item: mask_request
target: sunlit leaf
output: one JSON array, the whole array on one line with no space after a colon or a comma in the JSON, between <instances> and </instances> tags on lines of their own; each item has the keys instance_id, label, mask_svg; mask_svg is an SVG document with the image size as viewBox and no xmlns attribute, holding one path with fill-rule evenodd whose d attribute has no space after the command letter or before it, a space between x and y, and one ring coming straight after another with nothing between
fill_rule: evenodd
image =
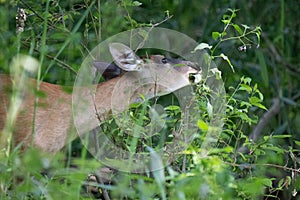
<instances>
[{"instance_id":1,"label":"sunlit leaf","mask_svg":"<svg viewBox=\"0 0 300 200\"><path fill-rule=\"evenodd\" d=\"M271 137L276 138L282 138L280 139L285 138L290 138L293 136L291 135L274 135Z\"/></svg>"},{"instance_id":2,"label":"sunlit leaf","mask_svg":"<svg viewBox=\"0 0 300 200\"><path fill-rule=\"evenodd\" d=\"M226 61L227 61L227 62L231 68L234 73L235 71L232 64L231 63L229 59L225 54L221 53L220 56L221 57Z\"/></svg>"},{"instance_id":3,"label":"sunlit leaf","mask_svg":"<svg viewBox=\"0 0 300 200\"><path fill-rule=\"evenodd\" d=\"M300 146L300 141L294 140L295 144L298 146Z\"/></svg>"},{"instance_id":4,"label":"sunlit leaf","mask_svg":"<svg viewBox=\"0 0 300 200\"><path fill-rule=\"evenodd\" d=\"M198 120L197 124L198 126L201 130L206 132L208 130L208 126L204 121L200 119L201 120Z\"/></svg>"},{"instance_id":5,"label":"sunlit leaf","mask_svg":"<svg viewBox=\"0 0 300 200\"><path fill-rule=\"evenodd\" d=\"M133 1L132 4L134 6L138 6L142 5L142 3L138 1Z\"/></svg>"},{"instance_id":6,"label":"sunlit leaf","mask_svg":"<svg viewBox=\"0 0 300 200\"><path fill-rule=\"evenodd\" d=\"M268 110L263 104L259 103L253 103L253 105L259 108L266 110Z\"/></svg>"},{"instance_id":7,"label":"sunlit leaf","mask_svg":"<svg viewBox=\"0 0 300 200\"><path fill-rule=\"evenodd\" d=\"M242 77L241 80L243 83L250 85L252 79L249 77Z\"/></svg>"},{"instance_id":8,"label":"sunlit leaf","mask_svg":"<svg viewBox=\"0 0 300 200\"><path fill-rule=\"evenodd\" d=\"M166 106L165 110L173 111L178 110L180 110L180 107L175 105L171 105L167 107Z\"/></svg>"},{"instance_id":9,"label":"sunlit leaf","mask_svg":"<svg viewBox=\"0 0 300 200\"><path fill-rule=\"evenodd\" d=\"M252 96L249 100L249 101L252 105L258 103L262 101L258 98L259 97L254 96Z\"/></svg>"},{"instance_id":10,"label":"sunlit leaf","mask_svg":"<svg viewBox=\"0 0 300 200\"><path fill-rule=\"evenodd\" d=\"M215 41L216 40L222 35L218 32L212 32L212 37Z\"/></svg>"},{"instance_id":11,"label":"sunlit leaf","mask_svg":"<svg viewBox=\"0 0 300 200\"><path fill-rule=\"evenodd\" d=\"M239 34L242 35L243 33L243 32L239 26L239 25L236 24L232 24L232 25Z\"/></svg>"},{"instance_id":12,"label":"sunlit leaf","mask_svg":"<svg viewBox=\"0 0 300 200\"><path fill-rule=\"evenodd\" d=\"M210 49L213 47L206 43L200 43L200 44L196 46L193 52L198 51L196 50Z\"/></svg>"},{"instance_id":13,"label":"sunlit leaf","mask_svg":"<svg viewBox=\"0 0 300 200\"><path fill-rule=\"evenodd\" d=\"M250 28L250 27L244 24L241 25L245 28L245 30Z\"/></svg>"},{"instance_id":14,"label":"sunlit leaf","mask_svg":"<svg viewBox=\"0 0 300 200\"><path fill-rule=\"evenodd\" d=\"M248 92L249 93L253 92L252 91L252 89L249 85L243 84L242 83L238 89L239 90L244 90Z\"/></svg>"},{"instance_id":15,"label":"sunlit leaf","mask_svg":"<svg viewBox=\"0 0 300 200\"><path fill-rule=\"evenodd\" d=\"M230 20L220 20L226 25L230 23Z\"/></svg>"}]
</instances>

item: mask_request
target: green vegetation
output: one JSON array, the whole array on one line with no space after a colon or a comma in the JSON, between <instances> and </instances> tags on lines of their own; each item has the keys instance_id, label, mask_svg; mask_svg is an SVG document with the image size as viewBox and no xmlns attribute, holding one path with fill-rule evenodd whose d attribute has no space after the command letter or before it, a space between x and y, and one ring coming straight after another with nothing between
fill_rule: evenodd
<instances>
[{"instance_id":1,"label":"green vegetation","mask_svg":"<svg viewBox=\"0 0 300 200\"><path fill-rule=\"evenodd\" d=\"M0 199L92 199L99 195L104 199L299 199L300 183L299 172L300 124L299 105L300 101L299 56L300 46L299 36L300 22L297 17L300 12L300 4L295 1L198 1L153 0L149 1L133 1L129 0L109 1L74 0L70 1L45 0L41 1L11 1L1 0L0 5L0 73L20 73L13 70L14 60L19 53L36 58L42 66L37 71L37 79L61 85L72 85L83 60L97 44L113 35L123 31L141 27L164 27L184 33L198 42L195 52L207 51L205 62L209 66L200 83L194 85L196 102L199 110L199 118L195 123L199 130L188 147L167 166L163 169L164 158L154 152L155 147L161 145L161 140L171 144L175 130L181 129L178 123L182 113L176 99L171 96L164 97L163 102L173 102L164 106L168 122L166 128L144 141L137 141L120 130L114 120L109 119L101 124L102 131L118 145L131 151L145 149L151 153L152 168L159 169L151 173L139 174L120 172L114 172L110 183L86 181L89 173L97 173L103 165L91 156L87 150L77 140L55 155L50 155L31 148L22 153L20 146L0 149ZM210 125L213 106L211 99L214 94L212 88L207 83L212 76L217 80L223 80L226 93L225 115L221 117L224 124L221 134L209 149L203 148ZM135 122L144 125L148 123L151 99L148 103L131 105L130 115ZM16 31L16 16L19 8L25 9L27 18L22 24L22 16L18 15ZM94 197L90 192L91 188L99 192ZM213 68L214 62L218 68ZM1 134L8 133L2 130ZM8 136L9 143L12 138Z\"/></svg>"}]
</instances>

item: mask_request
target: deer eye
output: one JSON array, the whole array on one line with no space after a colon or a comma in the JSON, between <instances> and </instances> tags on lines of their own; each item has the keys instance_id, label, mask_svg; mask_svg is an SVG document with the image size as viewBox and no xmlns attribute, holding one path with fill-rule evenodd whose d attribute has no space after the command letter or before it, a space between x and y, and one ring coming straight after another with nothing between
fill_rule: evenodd
<instances>
[{"instance_id":1,"label":"deer eye","mask_svg":"<svg viewBox=\"0 0 300 200\"><path fill-rule=\"evenodd\" d=\"M161 62L164 64L168 63L167 58L165 57L161 59Z\"/></svg>"}]
</instances>

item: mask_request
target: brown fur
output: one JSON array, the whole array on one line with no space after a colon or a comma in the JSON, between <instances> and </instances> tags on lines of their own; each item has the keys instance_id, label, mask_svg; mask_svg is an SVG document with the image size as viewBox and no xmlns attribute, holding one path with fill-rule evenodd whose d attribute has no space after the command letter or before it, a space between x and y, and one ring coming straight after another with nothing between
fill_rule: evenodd
<instances>
[{"instance_id":1,"label":"brown fur","mask_svg":"<svg viewBox=\"0 0 300 200\"><path fill-rule=\"evenodd\" d=\"M34 131L32 130L33 124L35 95L34 91L36 86L36 81L33 79L28 79L26 87L26 91L22 97L22 105L16 118L14 132L14 140L17 144L21 142L26 146L30 145L32 138L32 133L34 133L33 145L44 151L54 153L58 151L69 141L74 138L74 135L69 135L69 130L73 127L72 110L72 95L62 90L61 86L48 83L42 82L39 89L45 94L44 97L39 97L39 102L37 107ZM82 134L94 127L95 128L99 123L93 103L96 103L99 116L105 117L110 110L112 94L114 88L122 76L119 76L101 84L97 85L96 89L95 96L91 95L91 91L85 88L79 88L78 90L82 97L89 97L90 105L88 108L84 108L83 116L81 116L77 122L78 131ZM7 111L9 105L10 97L9 90L11 90L12 84L11 76L5 75L0 75L0 130L2 130L5 124ZM154 85L141 87L131 98L132 101L136 100L139 96L139 94L146 94L148 98L153 97L153 94L148 95L147 93L152 93L154 90ZM197 71L186 66L180 68L182 74L188 79L188 72L194 73ZM186 85L177 85L176 77L165 77L170 79L174 79L174 88L179 88ZM163 92L164 88L157 88L157 92ZM126 83L124 83L124 87L132 87ZM119 97L121 100L123 95L121 92Z\"/></svg>"}]
</instances>

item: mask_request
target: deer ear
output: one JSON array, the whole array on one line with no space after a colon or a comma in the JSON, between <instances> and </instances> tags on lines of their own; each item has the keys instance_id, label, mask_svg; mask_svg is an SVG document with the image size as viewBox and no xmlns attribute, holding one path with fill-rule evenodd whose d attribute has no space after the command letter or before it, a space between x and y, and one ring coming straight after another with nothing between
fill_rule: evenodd
<instances>
[{"instance_id":1,"label":"deer ear","mask_svg":"<svg viewBox=\"0 0 300 200\"><path fill-rule=\"evenodd\" d=\"M109 45L109 49L112 56L116 65L120 68L126 71L137 71L141 70L143 64L143 60L138 57L129 47L120 43L110 43Z\"/></svg>"},{"instance_id":2,"label":"deer ear","mask_svg":"<svg viewBox=\"0 0 300 200\"><path fill-rule=\"evenodd\" d=\"M101 73L102 77L106 80L108 80L118 76L122 73L122 69L121 69L116 65L114 63L110 63L98 61L94 61L93 64L93 65L97 70L97 72Z\"/></svg>"}]
</instances>

